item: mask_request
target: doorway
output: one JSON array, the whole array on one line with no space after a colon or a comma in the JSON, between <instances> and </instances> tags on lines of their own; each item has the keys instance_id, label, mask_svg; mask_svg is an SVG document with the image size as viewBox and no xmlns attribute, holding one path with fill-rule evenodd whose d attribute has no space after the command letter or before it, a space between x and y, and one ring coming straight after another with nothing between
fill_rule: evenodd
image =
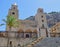
<instances>
[{"instance_id":1,"label":"doorway","mask_svg":"<svg viewBox=\"0 0 60 47\"><path fill-rule=\"evenodd\" d=\"M10 41L10 47L12 47L12 41Z\"/></svg>"},{"instance_id":2,"label":"doorway","mask_svg":"<svg viewBox=\"0 0 60 47\"><path fill-rule=\"evenodd\" d=\"M28 34L26 34L26 38L29 38L31 36Z\"/></svg>"}]
</instances>

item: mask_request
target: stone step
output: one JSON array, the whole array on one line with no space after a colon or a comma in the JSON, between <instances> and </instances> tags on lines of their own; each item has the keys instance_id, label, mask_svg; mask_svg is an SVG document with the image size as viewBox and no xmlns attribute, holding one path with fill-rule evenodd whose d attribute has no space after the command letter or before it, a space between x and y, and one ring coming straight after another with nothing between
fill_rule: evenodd
<instances>
[{"instance_id":1,"label":"stone step","mask_svg":"<svg viewBox=\"0 0 60 47\"><path fill-rule=\"evenodd\" d=\"M34 47L59 47L60 45L60 36L59 38L57 37L55 38L45 38L41 40L41 41L34 45Z\"/></svg>"}]
</instances>

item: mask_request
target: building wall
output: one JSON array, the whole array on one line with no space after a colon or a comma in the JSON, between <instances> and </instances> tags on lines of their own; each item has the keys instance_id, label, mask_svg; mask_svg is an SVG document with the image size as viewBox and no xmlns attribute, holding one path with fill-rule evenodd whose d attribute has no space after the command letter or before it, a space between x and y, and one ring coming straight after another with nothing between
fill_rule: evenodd
<instances>
[{"instance_id":1,"label":"building wall","mask_svg":"<svg viewBox=\"0 0 60 47\"><path fill-rule=\"evenodd\" d=\"M9 32L8 35L8 37L5 37L6 36L2 37L4 36L0 37L0 46L7 46L8 41L8 39L9 37L9 44L8 45L11 46L10 43L11 42L12 42L12 46L14 47L15 45L17 47L19 43L22 47L22 45L25 45L31 42L35 39L37 38L37 34L35 33L28 33L30 32L23 33L11 32ZM26 34L30 35L26 37ZM18 37L18 35L19 35L19 36ZM22 38L22 36L23 36L23 37Z\"/></svg>"},{"instance_id":2,"label":"building wall","mask_svg":"<svg viewBox=\"0 0 60 47\"><path fill-rule=\"evenodd\" d=\"M44 10L40 10L43 8L38 8L37 13L35 17L35 19L37 23L40 28L44 25L44 28L47 28L48 27L47 24L46 16L43 11ZM40 11L40 12L39 13L39 11ZM41 13L41 11L42 11L42 12Z\"/></svg>"},{"instance_id":3,"label":"building wall","mask_svg":"<svg viewBox=\"0 0 60 47\"><path fill-rule=\"evenodd\" d=\"M7 46L7 38L1 37L0 38L0 47L3 46Z\"/></svg>"},{"instance_id":4,"label":"building wall","mask_svg":"<svg viewBox=\"0 0 60 47\"><path fill-rule=\"evenodd\" d=\"M11 15L17 18L19 22L19 27L15 28L12 27L12 30L11 31L18 31L19 29L27 30L27 29L31 29L33 31L34 29L38 29L37 33L38 32L38 34L40 34L39 32L40 32L39 29L41 29L41 28L48 28L47 24L46 15L44 14L44 12L42 8L38 8L38 10L37 10L37 14L35 15L35 21L28 21L28 20L19 20L18 17L19 16L18 8L17 5L14 4L11 6L11 9L9 9L9 11L8 11L8 15ZM6 30L9 31L9 29L8 26L6 25ZM37 26L36 27L31 27L36 24ZM45 32L47 31L45 30ZM31 25L32 25L32 26ZM42 31L41 32L42 32ZM40 35L39 36L40 36Z\"/></svg>"},{"instance_id":5,"label":"building wall","mask_svg":"<svg viewBox=\"0 0 60 47\"><path fill-rule=\"evenodd\" d=\"M48 28L47 24L46 15L45 16L44 12L42 8L38 8L37 13L35 16L35 20L37 23L38 32L39 36L38 34L39 37L44 36L46 37L46 29ZM48 30L47 29L47 31L48 31ZM45 33L45 34L44 35L44 33Z\"/></svg>"},{"instance_id":6,"label":"building wall","mask_svg":"<svg viewBox=\"0 0 60 47\"><path fill-rule=\"evenodd\" d=\"M17 5L12 5L11 8L10 10L9 8L8 15L13 16L18 19L19 14L18 11Z\"/></svg>"}]
</instances>

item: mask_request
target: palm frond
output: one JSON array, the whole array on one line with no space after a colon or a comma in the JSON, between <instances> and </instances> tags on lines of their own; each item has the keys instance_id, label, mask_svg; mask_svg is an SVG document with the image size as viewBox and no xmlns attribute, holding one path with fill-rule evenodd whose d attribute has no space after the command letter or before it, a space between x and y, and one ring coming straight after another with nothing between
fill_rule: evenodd
<instances>
[{"instance_id":1,"label":"palm frond","mask_svg":"<svg viewBox=\"0 0 60 47\"><path fill-rule=\"evenodd\" d=\"M6 25L4 24L0 24L0 26Z\"/></svg>"},{"instance_id":2,"label":"palm frond","mask_svg":"<svg viewBox=\"0 0 60 47\"><path fill-rule=\"evenodd\" d=\"M8 22L4 19L1 21L6 22Z\"/></svg>"}]
</instances>

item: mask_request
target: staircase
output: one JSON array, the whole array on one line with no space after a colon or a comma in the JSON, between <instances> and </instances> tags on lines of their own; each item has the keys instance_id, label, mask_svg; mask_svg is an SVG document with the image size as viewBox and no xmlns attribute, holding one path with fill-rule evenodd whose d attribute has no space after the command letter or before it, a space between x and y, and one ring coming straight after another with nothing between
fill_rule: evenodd
<instances>
[{"instance_id":1,"label":"staircase","mask_svg":"<svg viewBox=\"0 0 60 47\"><path fill-rule=\"evenodd\" d=\"M34 45L35 45L41 41L44 37L41 37L37 39L25 47L34 47Z\"/></svg>"},{"instance_id":2,"label":"staircase","mask_svg":"<svg viewBox=\"0 0 60 47\"><path fill-rule=\"evenodd\" d=\"M35 47L60 47L60 37L50 37L52 38L47 37L43 39L34 45L32 46Z\"/></svg>"}]
</instances>

